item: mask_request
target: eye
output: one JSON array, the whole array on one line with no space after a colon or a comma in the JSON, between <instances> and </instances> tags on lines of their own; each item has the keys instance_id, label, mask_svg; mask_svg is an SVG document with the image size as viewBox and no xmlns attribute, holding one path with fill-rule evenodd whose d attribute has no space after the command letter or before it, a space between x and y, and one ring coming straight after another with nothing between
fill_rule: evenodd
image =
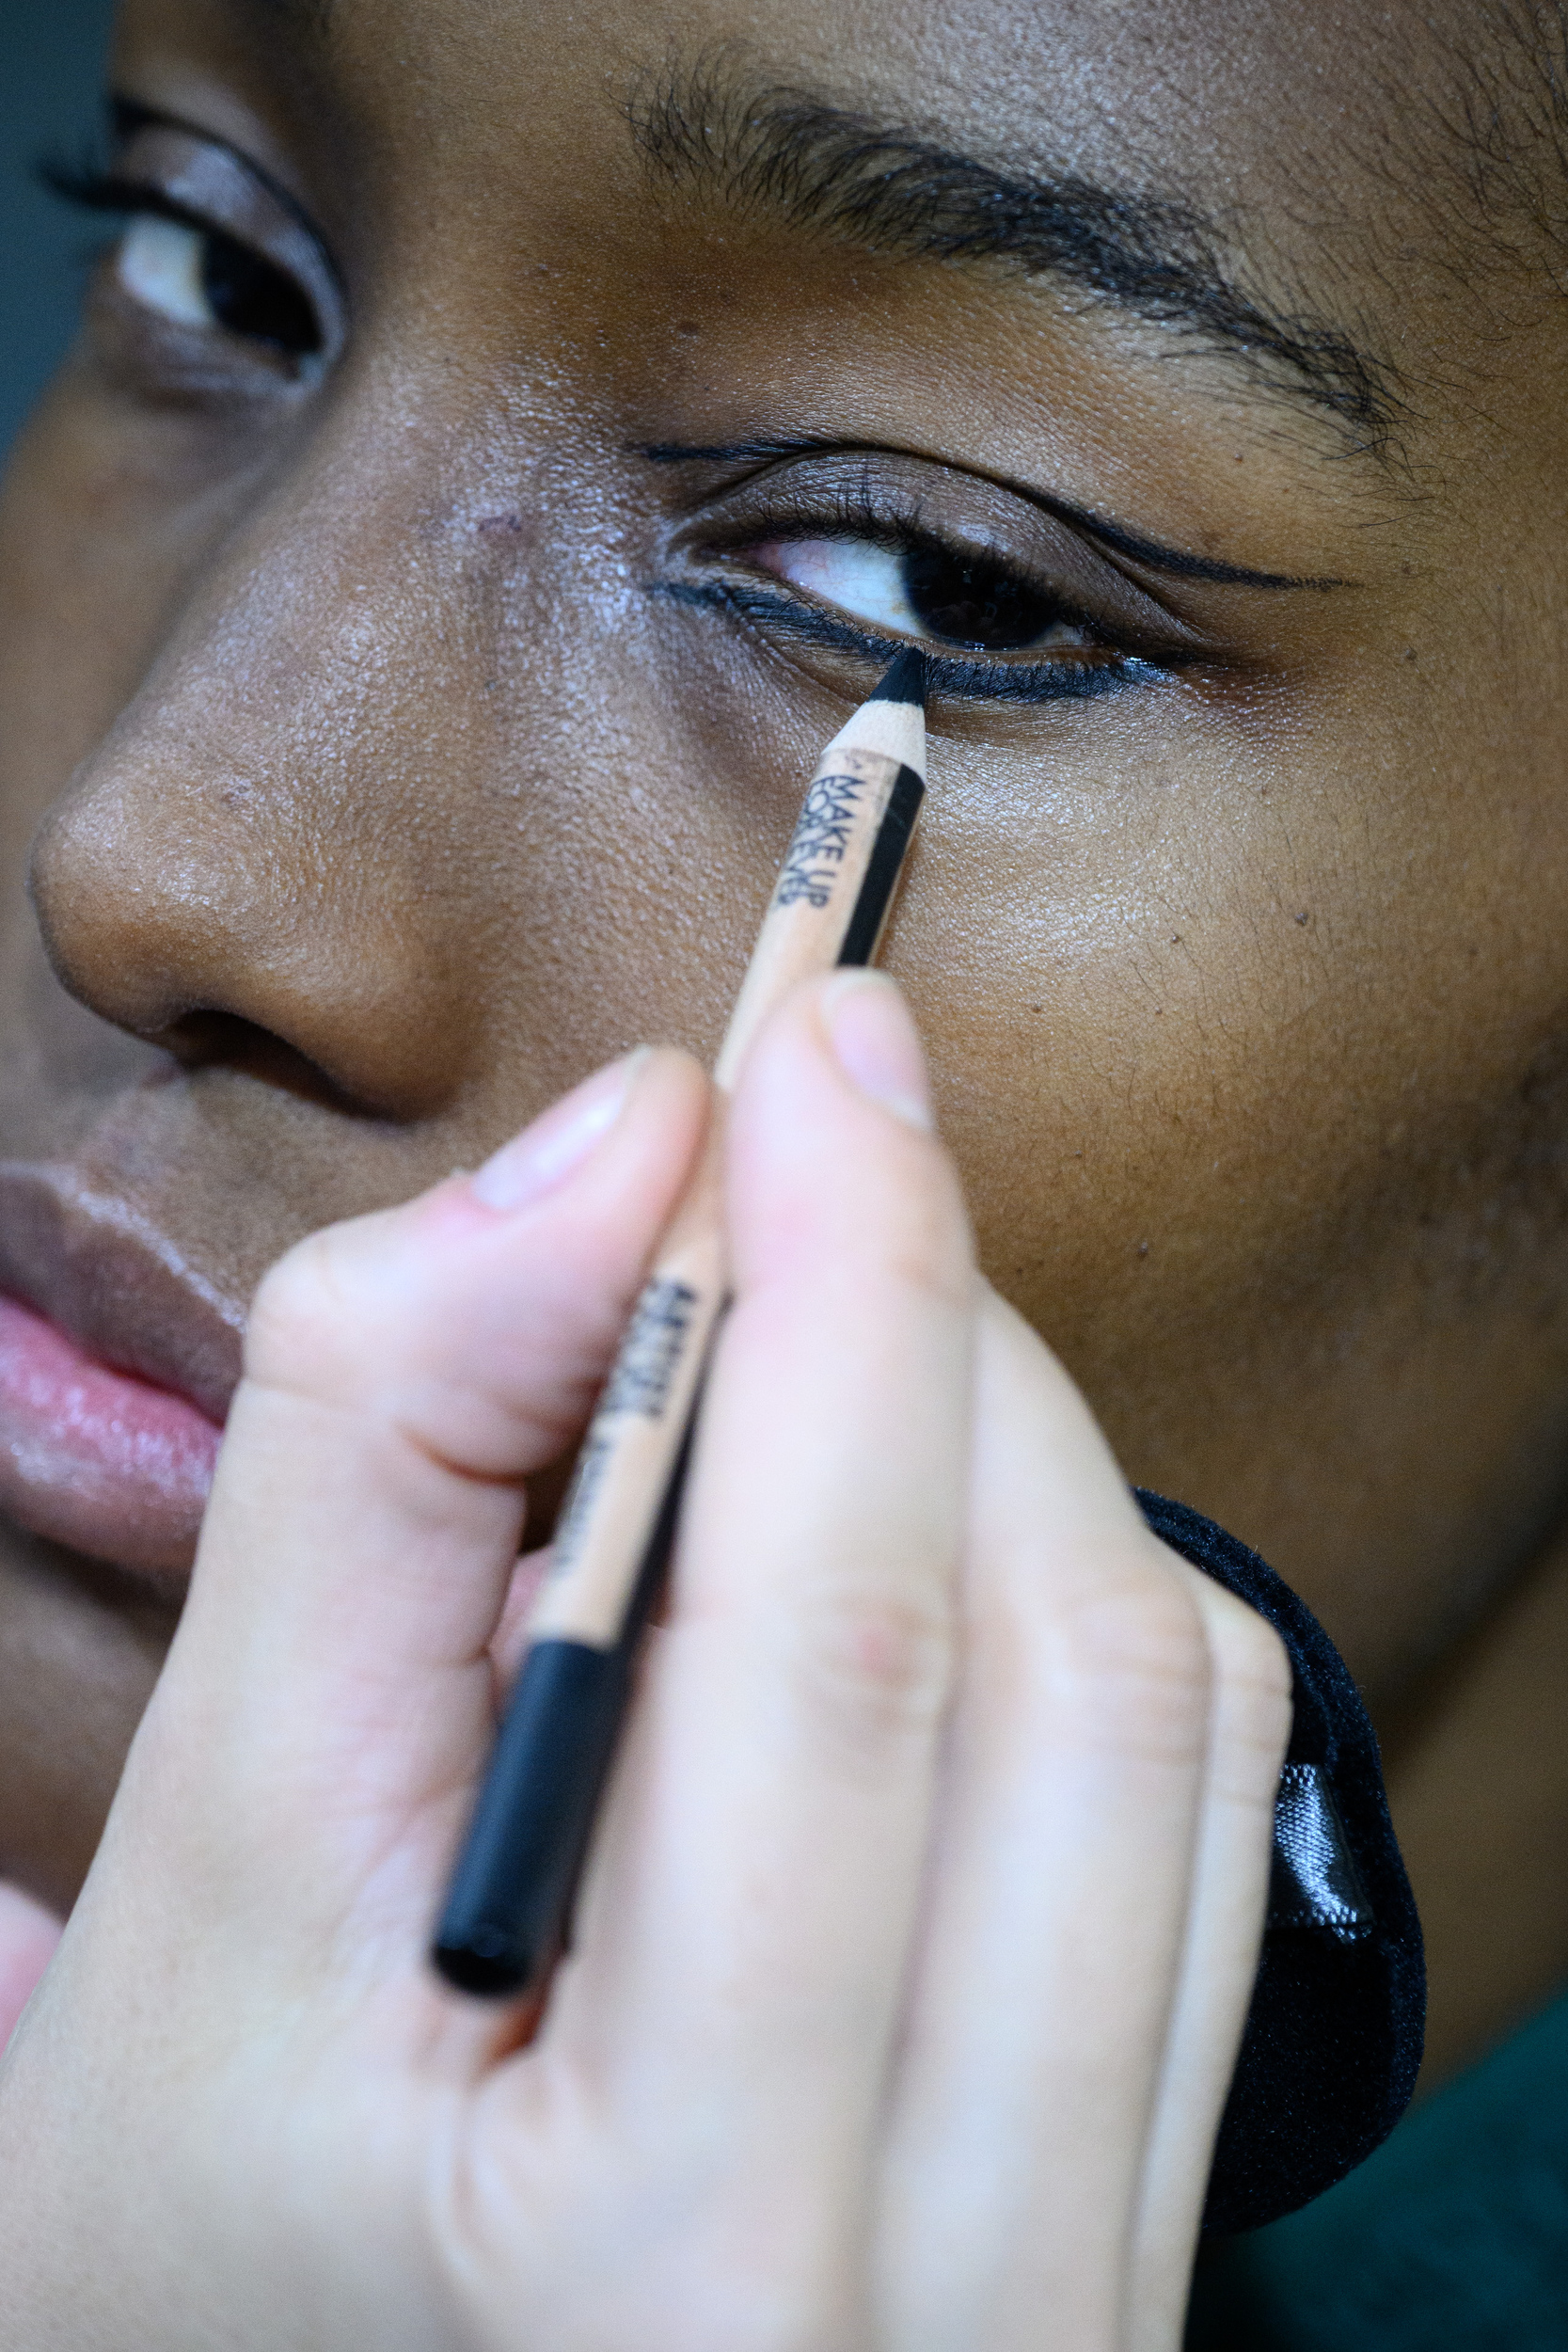
<instances>
[{"instance_id":1,"label":"eye","mask_svg":"<svg viewBox=\"0 0 1568 2352\"><path fill-rule=\"evenodd\" d=\"M748 564L876 628L896 631L964 650L995 654L1054 649L1090 649L1102 642L1048 589L997 560L927 540L899 548L847 536L776 540L756 544L741 551Z\"/></svg>"},{"instance_id":2,"label":"eye","mask_svg":"<svg viewBox=\"0 0 1568 2352\"><path fill-rule=\"evenodd\" d=\"M668 573L648 584L658 594L720 612L760 634L816 648L828 671L852 691L869 664L884 664L912 640L927 650L930 691L941 698L1022 703L1097 696L1152 682L1208 653L1204 635L1045 498L914 453L873 447L739 443L734 449L655 443L646 453L657 464L746 469L720 477L705 498L698 473L687 513L666 542Z\"/></svg>"},{"instance_id":3,"label":"eye","mask_svg":"<svg viewBox=\"0 0 1568 2352\"><path fill-rule=\"evenodd\" d=\"M325 338L313 305L301 287L284 271L230 236L152 213L139 213L131 219L115 258L117 276L125 293L149 310L181 326L231 333L299 359L319 354Z\"/></svg>"},{"instance_id":4,"label":"eye","mask_svg":"<svg viewBox=\"0 0 1568 2352\"><path fill-rule=\"evenodd\" d=\"M89 211L119 215L122 226L94 282L115 299L89 309L89 320L129 381L214 400L226 385L252 396L283 386L309 387L318 381L344 344L348 318L342 282L323 239L296 195L239 151L185 124L156 116L130 99L116 99L111 109L112 163L108 168L45 167L43 180L57 195ZM155 331L117 342L138 319Z\"/></svg>"}]
</instances>

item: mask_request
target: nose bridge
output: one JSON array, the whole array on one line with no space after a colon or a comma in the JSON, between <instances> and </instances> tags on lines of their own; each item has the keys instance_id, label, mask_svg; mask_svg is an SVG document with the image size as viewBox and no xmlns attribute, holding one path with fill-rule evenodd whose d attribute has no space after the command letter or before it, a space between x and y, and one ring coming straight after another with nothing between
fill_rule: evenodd
<instances>
[{"instance_id":1,"label":"nose bridge","mask_svg":"<svg viewBox=\"0 0 1568 2352\"><path fill-rule=\"evenodd\" d=\"M352 1103L398 1118L431 1114L463 1084L475 1009L463 1003L462 861L431 830L432 809L456 809L473 760L463 707L484 656L486 598L470 575L483 536L456 527L450 483L441 497L420 437L404 429L389 436L348 408L252 509L211 559L139 691L49 818L34 848L33 890L47 945L66 986L119 1025L192 1054L218 1022L277 1041Z\"/></svg>"}]
</instances>

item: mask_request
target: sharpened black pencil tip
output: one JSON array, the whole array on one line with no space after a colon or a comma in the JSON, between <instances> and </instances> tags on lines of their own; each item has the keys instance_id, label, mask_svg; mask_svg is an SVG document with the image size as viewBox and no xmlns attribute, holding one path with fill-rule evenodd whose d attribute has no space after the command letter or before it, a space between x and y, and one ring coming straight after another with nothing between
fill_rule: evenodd
<instances>
[{"instance_id":1,"label":"sharpened black pencil tip","mask_svg":"<svg viewBox=\"0 0 1568 2352\"><path fill-rule=\"evenodd\" d=\"M910 647L898 655L868 699L873 702L879 701L911 704L924 708L926 698L926 657L918 647Z\"/></svg>"}]
</instances>

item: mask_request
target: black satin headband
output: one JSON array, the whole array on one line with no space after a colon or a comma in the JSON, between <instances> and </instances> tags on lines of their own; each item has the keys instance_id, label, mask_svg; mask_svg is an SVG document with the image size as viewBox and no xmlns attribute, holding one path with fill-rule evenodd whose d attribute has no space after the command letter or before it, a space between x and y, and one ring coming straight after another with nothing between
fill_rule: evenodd
<instances>
[{"instance_id":1,"label":"black satin headband","mask_svg":"<svg viewBox=\"0 0 1568 2352\"><path fill-rule=\"evenodd\" d=\"M1198 1513L1140 1489L1136 1496L1148 1525L1170 1548L1252 1606L1275 1628L1288 1647L1294 1676L1294 1725L1276 1803L1271 1899L1260 1963L1237 2065L1218 2137L1204 2216L1205 2235L1256 2229L1311 2201L1358 2165L1386 2137L1409 2104L1422 2053L1426 1983L1419 1922L1390 1820L1375 1734L1348 1670L1311 1613L1258 1555Z\"/></svg>"}]
</instances>

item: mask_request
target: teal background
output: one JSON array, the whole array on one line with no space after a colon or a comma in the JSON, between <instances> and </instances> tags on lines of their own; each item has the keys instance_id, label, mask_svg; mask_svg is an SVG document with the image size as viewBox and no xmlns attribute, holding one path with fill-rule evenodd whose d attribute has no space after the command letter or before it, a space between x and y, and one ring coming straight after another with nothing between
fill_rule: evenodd
<instances>
[{"instance_id":1,"label":"teal background","mask_svg":"<svg viewBox=\"0 0 1568 2352\"><path fill-rule=\"evenodd\" d=\"M33 169L41 153L78 155L87 146L96 124L104 54L113 13L112 0L0 0L0 452L4 452L71 339L87 258L103 227L64 206L37 184Z\"/></svg>"},{"instance_id":2,"label":"teal background","mask_svg":"<svg viewBox=\"0 0 1568 2352\"><path fill-rule=\"evenodd\" d=\"M1336 2188L1294 2216L1213 2249L1200 2268L1187 2336L1187 2352L1568 2352L1568 1997L1560 1999L1481 2061L1410 2111L1383 2148Z\"/></svg>"}]
</instances>

